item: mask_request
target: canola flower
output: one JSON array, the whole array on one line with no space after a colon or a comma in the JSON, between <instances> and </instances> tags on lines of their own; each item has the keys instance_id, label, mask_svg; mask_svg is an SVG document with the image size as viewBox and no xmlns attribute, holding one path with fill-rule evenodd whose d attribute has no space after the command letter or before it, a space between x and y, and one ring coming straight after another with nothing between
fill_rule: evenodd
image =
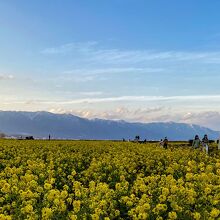
<instances>
[{"instance_id":1,"label":"canola flower","mask_svg":"<svg viewBox=\"0 0 220 220\"><path fill-rule=\"evenodd\" d=\"M207 155L203 152L187 147L183 147L179 143L167 150L162 149L156 144L141 144L125 142L91 141L34 141L0 140L0 220L39 219L47 220L58 219L95 219L99 220L122 219L155 219L159 220L166 219L220 219L220 158L215 145L212 146L212 155Z\"/></svg>"}]
</instances>

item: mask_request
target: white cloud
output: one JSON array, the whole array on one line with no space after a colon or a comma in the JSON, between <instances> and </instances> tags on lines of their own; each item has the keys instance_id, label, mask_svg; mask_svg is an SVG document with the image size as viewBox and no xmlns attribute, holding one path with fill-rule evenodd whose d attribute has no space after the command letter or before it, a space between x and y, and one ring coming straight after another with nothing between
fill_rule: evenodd
<instances>
[{"instance_id":1,"label":"white cloud","mask_svg":"<svg viewBox=\"0 0 220 220\"><path fill-rule=\"evenodd\" d=\"M157 107L141 108L131 109L124 107L120 107L115 109L109 110L86 109L82 110L67 110L60 108L50 109L50 112L57 113L68 113L82 117L91 119L96 118L106 119L111 120L123 120L131 122L140 122L144 123L157 122L168 122L172 121L182 123L197 124L202 126L207 127L220 131L220 127L219 123L220 119L220 112L213 111L195 112L190 113L188 112L174 112L176 110L165 107L159 106L161 107Z\"/></svg>"},{"instance_id":2,"label":"white cloud","mask_svg":"<svg viewBox=\"0 0 220 220\"><path fill-rule=\"evenodd\" d=\"M99 74L107 74L124 73L130 73L128 72L137 73L150 73L161 72L164 70L161 68L143 68L125 67L126 68L120 67L122 68L106 68L88 69L76 69L64 71L63 74L92 74L90 75Z\"/></svg>"},{"instance_id":3,"label":"white cloud","mask_svg":"<svg viewBox=\"0 0 220 220\"><path fill-rule=\"evenodd\" d=\"M73 99L75 100L60 101L54 103L67 104L93 103L116 102L124 101L127 102L137 102L156 101L206 101L204 100L211 101L216 101L220 102L220 95L197 95L193 96L124 96L112 97L94 98ZM55 102L45 101L52 104Z\"/></svg>"},{"instance_id":4,"label":"white cloud","mask_svg":"<svg viewBox=\"0 0 220 220\"><path fill-rule=\"evenodd\" d=\"M69 53L74 51L85 52L87 51L95 45L98 43L94 41L89 41L87 42L74 42L62 45L55 47L47 48L42 50L41 53L46 55L65 55Z\"/></svg>"},{"instance_id":5,"label":"white cloud","mask_svg":"<svg viewBox=\"0 0 220 220\"><path fill-rule=\"evenodd\" d=\"M99 50L89 51L94 55L90 58L93 60L103 60L107 62L116 62L114 63L123 62L129 62L134 63L150 61L155 60L182 61L201 60L209 62L219 62L220 60L220 52L196 52L174 51L158 51L140 50L136 50L130 51L114 49L107 49L103 50Z\"/></svg>"},{"instance_id":6,"label":"white cloud","mask_svg":"<svg viewBox=\"0 0 220 220\"><path fill-rule=\"evenodd\" d=\"M97 42L90 41L92 42L75 42L67 44L62 45L57 47L47 48L41 51L41 53L47 55L64 55L71 54L75 56L79 55L91 61L97 61L101 62L118 64L121 63L136 63L150 61L155 60L178 61L199 61L209 63L220 63L220 51L215 52L209 51L171 51L173 50L166 51L144 50L133 50L111 49L105 49L101 48Z\"/></svg>"},{"instance_id":7,"label":"white cloud","mask_svg":"<svg viewBox=\"0 0 220 220\"><path fill-rule=\"evenodd\" d=\"M31 100L34 102L41 104L60 104L62 105L88 103L101 103L118 102L122 102L120 101L127 102L161 102L165 101L166 102L170 101L175 102L184 102L191 101L195 103L201 101L205 104L205 102L212 102L219 103L220 101L220 95L195 95L189 96L191 95L188 96L123 96L111 97L91 98L85 98L69 100L41 100ZM19 101L20 104L23 101ZM25 104L28 101L24 101ZM15 103L17 102L16 100Z\"/></svg>"},{"instance_id":8,"label":"white cloud","mask_svg":"<svg viewBox=\"0 0 220 220\"><path fill-rule=\"evenodd\" d=\"M69 113L83 117L90 118L99 118L117 120L124 120L134 122L155 122L162 121L167 122L171 121L197 124L212 128L216 130L220 130L220 107L220 96L185 96L179 97L175 96L171 97L155 96L156 97L148 96L127 96L103 98L93 98L92 96L104 95L98 91L92 91L90 92L81 92L87 96L91 96L90 98L82 99L61 101L59 100L20 100L1 98L0 102L2 110L24 110L28 111L47 110L56 113ZM168 104L168 100L172 100L172 105ZM203 102L202 107L197 102L199 101ZM179 106L177 106L176 102L180 102ZM191 103L188 103L190 99Z\"/></svg>"},{"instance_id":9,"label":"white cloud","mask_svg":"<svg viewBox=\"0 0 220 220\"><path fill-rule=\"evenodd\" d=\"M142 122L146 122L151 120L152 114L159 113L160 113L166 109L168 108L163 107L157 107L141 108L131 109L124 107L119 107L115 109L103 110L86 109L80 110L66 110L62 108L58 108L50 109L50 112L57 113L68 113L91 119L94 118L98 118L116 120L124 120L138 122L136 121Z\"/></svg>"},{"instance_id":10,"label":"white cloud","mask_svg":"<svg viewBox=\"0 0 220 220\"><path fill-rule=\"evenodd\" d=\"M198 124L205 126L210 127L212 128L220 131L220 123L219 125L220 119L220 112L214 111L206 111L202 112L194 112L190 113L190 112L182 116L181 122L189 123L193 123Z\"/></svg>"},{"instance_id":11,"label":"white cloud","mask_svg":"<svg viewBox=\"0 0 220 220\"><path fill-rule=\"evenodd\" d=\"M12 75L0 74L0 80L10 80L14 79L14 76Z\"/></svg>"},{"instance_id":12,"label":"white cloud","mask_svg":"<svg viewBox=\"0 0 220 220\"><path fill-rule=\"evenodd\" d=\"M81 92L78 94L85 96L96 96L103 95L103 92L99 91L90 91L86 92Z\"/></svg>"},{"instance_id":13,"label":"white cloud","mask_svg":"<svg viewBox=\"0 0 220 220\"><path fill-rule=\"evenodd\" d=\"M164 71L164 69L160 68L143 68L125 67L122 67L118 68L99 68L93 69L95 68L87 69L75 69L63 71L63 73L62 74L57 76L51 79L53 80L70 81L80 83L92 81L104 81L109 79L109 76L114 76L118 75L131 73L133 74L137 74L158 73Z\"/></svg>"},{"instance_id":14,"label":"white cloud","mask_svg":"<svg viewBox=\"0 0 220 220\"><path fill-rule=\"evenodd\" d=\"M92 81L97 79L98 78L94 75L89 75L85 76L71 76L67 77L63 76L62 78L66 80L70 80L75 82L79 82L77 83L82 82L87 82Z\"/></svg>"}]
</instances>

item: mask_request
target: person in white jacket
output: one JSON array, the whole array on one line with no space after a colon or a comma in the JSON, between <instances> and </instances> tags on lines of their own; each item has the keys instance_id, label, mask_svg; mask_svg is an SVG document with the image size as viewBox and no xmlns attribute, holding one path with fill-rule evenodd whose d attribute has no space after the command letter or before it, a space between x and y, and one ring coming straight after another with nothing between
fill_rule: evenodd
<instances>
[{"instance_id":1,"label":"person in white jacket","mask_svg":"<svg viewBox=\"0 0 220 220\"><path fill-rule=\"evenodd\" d=\"M209 148L209 144L208 146L209 142L207 134L205 134L202 140L203 151L204 150L208 155Z\"/></svg>"}]
</instances>

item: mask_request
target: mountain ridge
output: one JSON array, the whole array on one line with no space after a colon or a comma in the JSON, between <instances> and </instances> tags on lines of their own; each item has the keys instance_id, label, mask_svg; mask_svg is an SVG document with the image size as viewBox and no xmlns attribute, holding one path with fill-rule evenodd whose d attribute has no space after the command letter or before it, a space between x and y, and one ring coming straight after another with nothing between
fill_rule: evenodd
<instances>
[{"instance_id":1,"label":"mountain ridge","mask_svg":"<svg viewBox=\"0 0 220 220\"><path fill-rule=\"evenodd\" d=\"M57 114L45 111L30 112L22 111L0 111L0 130L9 135L32 135L39 138L46 138L50 134L52 138L63 139L94 139L113 140L125 138L126 139L132 139L138 134L142 139L153 140L158 140L167 136L172 140L185 140L192 139L197 134L201 137L206 133L210 139L217 139L219 135L219 132L199 125L171 122L153 122L149 123L129 122L122 120L111 120L95 118L93 119L88 119L70 114Z\"/></svg>"}]
</instances>

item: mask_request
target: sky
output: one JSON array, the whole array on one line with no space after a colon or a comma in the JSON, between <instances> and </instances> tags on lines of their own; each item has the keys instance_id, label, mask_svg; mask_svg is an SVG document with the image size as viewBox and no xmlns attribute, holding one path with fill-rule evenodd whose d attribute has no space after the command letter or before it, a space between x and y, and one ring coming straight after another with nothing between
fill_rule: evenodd
<instances>
[{"instance_id":1,"label":"sky","mask_svg":"<svg viewBox=\"0 0 220 220\"><path fill-rule=\"evenodd\" d=\"M48 111L56 113L69 113L88 118L99 118L140 122L171 121L198 124L220 131L220 14L220 0L187 0L183 1L169 0L86 0L82 1L70 0L40 0L36 1L24 0L0 0L0 110L33 111Z\"/></svg>"}]
</instances>

